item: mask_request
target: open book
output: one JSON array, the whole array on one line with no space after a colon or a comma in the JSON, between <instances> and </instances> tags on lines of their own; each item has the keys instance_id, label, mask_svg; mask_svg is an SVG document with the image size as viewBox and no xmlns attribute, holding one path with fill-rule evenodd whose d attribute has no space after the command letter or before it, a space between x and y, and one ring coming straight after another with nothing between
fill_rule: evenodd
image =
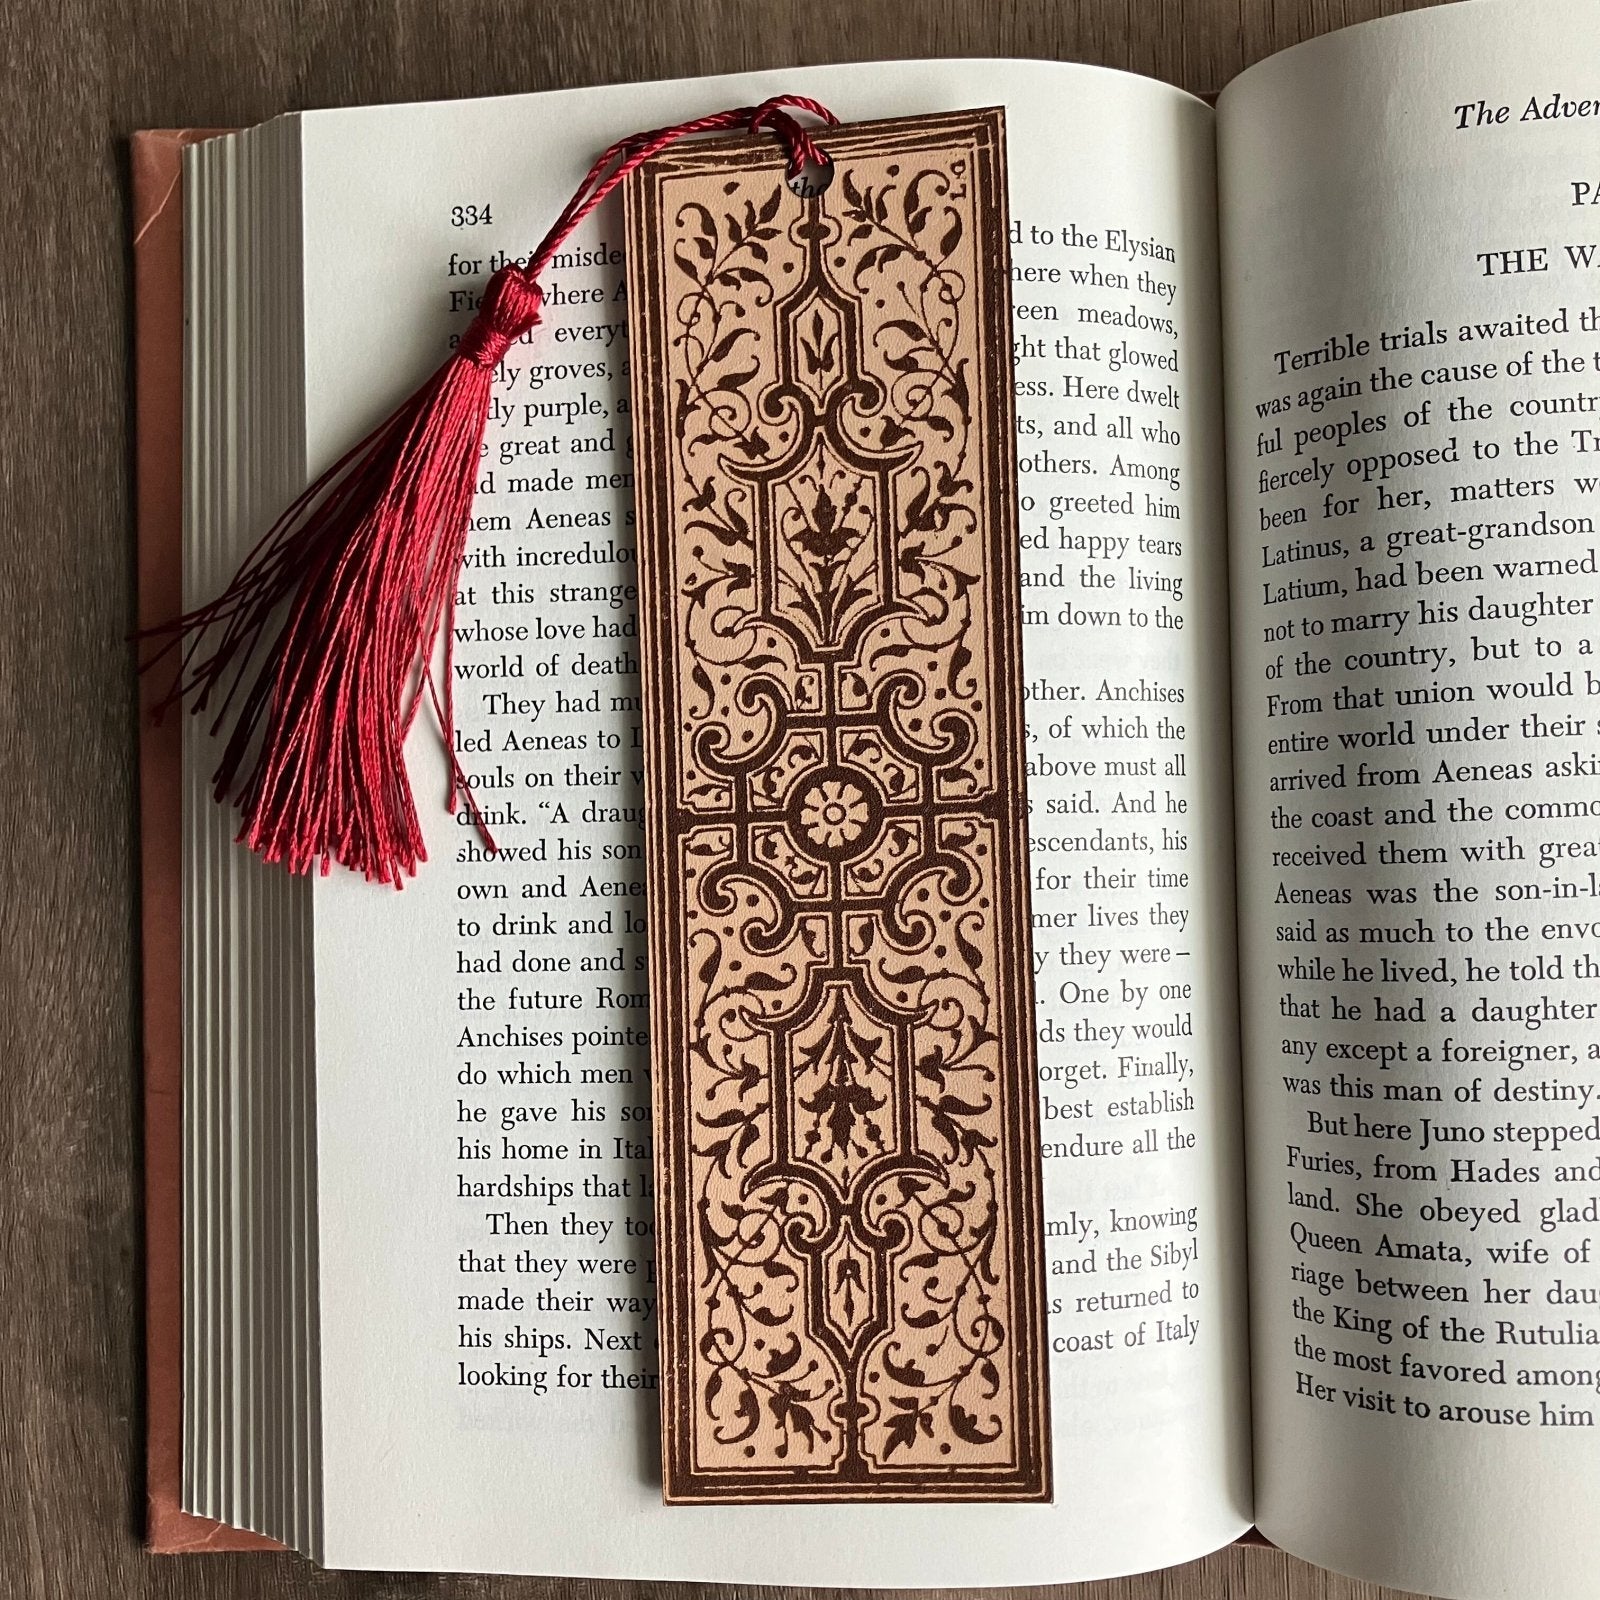
<instances>
[{"instance_id":1,"label":"open book","mask_svg":"<svg viewBox=\"0 0 1600 1600\"><path fill-rule=\"evenodd\" d=\"M504 359L456 617L458 752L505 848L493 858L443 811L446 758L420 723L409 753L431 861L399 896L346 875L296 881L235 849L199 726L184 728L181 855L183 1505L342 1565L832 1585L958 1587L1067 1581L1175 1564L1259 1528L1292 1553L1372 1580L1449 1595L1579 1595L1600 1568L1600 1025L1600 658L1594 655L1600 424L1600 16L1585 0L1479 1L1335 34L1251 68L1211 107L1158 82L1052 62L936 61L821 68L453 103L306 113L194 146L185 168L184 598L209 598L274 512L429 370L465 326L488 271L530 247L596 152L621 133L787 90L818 96L847 120L999 103L1008 128L1035 961L1052 1356L1054 1504L664 1508L657 1471L637 629L620 211L594 216L549 280L546 322Z\"/></svg>"}]
</instances>

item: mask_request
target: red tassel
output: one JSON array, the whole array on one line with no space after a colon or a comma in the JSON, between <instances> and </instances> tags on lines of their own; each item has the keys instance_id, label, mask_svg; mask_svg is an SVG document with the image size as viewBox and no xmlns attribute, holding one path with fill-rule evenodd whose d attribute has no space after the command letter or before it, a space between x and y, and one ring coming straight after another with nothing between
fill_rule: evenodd
<instances>
[{"instance_id":1,"label":"red tassel","mask_svg":"<svg viewBox=\"0 0 1600 1600\"><path fill-rule=\"evenodd\" d=\"M773 127L789 150L791 175L824 158L784 107L795 106L834 123L826 109L800 97L779 98L619 142L601 157L526 268L510 263L490 279L476 317L452 357L409 399L306 491L259 542L220 597L152 634L169 640L147 668L183 644L179 680L165 702L188 697L196 714L217 703L211 732L233 723L213 784L219 802L233 797L243 817L238 841L294 872L329 871L335 861L397 887L427 856L402 752L425 686L432 701L451 764L450 810L460 790L489 849L494 847L455 758L451 655L453 608L497 364L508 347L538 323L542 294L536 279L570 233L631 169L682 136L737 127ZM442 632L443 691L434 684L430 666Z\"/></svg>"}]
</instances>

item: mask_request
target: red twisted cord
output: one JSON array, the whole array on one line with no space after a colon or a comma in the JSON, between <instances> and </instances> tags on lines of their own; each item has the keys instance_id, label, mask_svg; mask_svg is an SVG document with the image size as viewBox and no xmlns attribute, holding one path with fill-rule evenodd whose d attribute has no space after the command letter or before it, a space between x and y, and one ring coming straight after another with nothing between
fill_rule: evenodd
<instances>
[{"instance_id":1,"label":"red twisted cord","mask_svg":"<svg viewBox=\"0 0 1600 1600\"><path fill-rule=\"evenodd\" d=\"M741 128L754 134L770 127L789 153L788 174L792 179L808 166L827 162L811 134L791 115L791 109L805 112L834 127L838 119L822 104L805 96L775 96L758 105L734 108L661 129L635 134L614 143L597 159L550 230L524 266L511 262L491 279L479 312L456 353L491 369L515 340L537 323L542 294L538 280L574 231L633 171L671 145L689 137Z\"/></svg>"}]
</instances>

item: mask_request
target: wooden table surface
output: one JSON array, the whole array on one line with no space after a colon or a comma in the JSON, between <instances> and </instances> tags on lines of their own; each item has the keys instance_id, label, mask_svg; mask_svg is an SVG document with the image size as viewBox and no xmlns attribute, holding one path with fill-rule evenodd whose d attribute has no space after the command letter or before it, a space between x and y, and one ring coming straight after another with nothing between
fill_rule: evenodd
<instances>
[{"instance_id":1,"label":"wooden table surface","mask_svg":"<svg viewBox=\"0 0 1600 1600\"><path fill-rule=\"evenodd\" d=\"M1306 37L1423 0L604 0L146 0L7 0L0 17L0 344L5 413L0 436L0 715L9 799L0 817L0 1593L7 1600L133 1600L137 1597L551 1597L686 1600L693 1586L323 1573L289 1556L151 1557L142 1552L141 1188L134 684L125 636L132 622L130 257L127 135L142 126L236 126L300 107L489 94L820 61L915 55L1015 55L1087 61L1149 74L1200 92L1218 89L1250 62ZM1271 1551L1235 1549L1162 1574L1047 1591L1081 1600L1371 1600L1388 1592L1323 1573Z\"/></svg>"}]
</instances>

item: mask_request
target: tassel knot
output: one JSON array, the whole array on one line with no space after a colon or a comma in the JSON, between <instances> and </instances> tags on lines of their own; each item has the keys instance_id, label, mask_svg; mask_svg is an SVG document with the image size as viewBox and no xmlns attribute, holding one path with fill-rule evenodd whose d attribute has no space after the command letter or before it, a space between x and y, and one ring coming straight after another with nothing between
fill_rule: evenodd
<instances>
[{"instance_id":1,"label":"tassel knot","mask_svg":"<svg viewBox=\"0 0 1600 1600\"><path fill-rule=\"evenodd\" d=\"M543 297L542 289L515 263L509 263L497 271L488 281L476 316L462 336L455 353L458 357L487 370L493 371L511 345L539 323Z\"/></svg>"}]
</instances>

